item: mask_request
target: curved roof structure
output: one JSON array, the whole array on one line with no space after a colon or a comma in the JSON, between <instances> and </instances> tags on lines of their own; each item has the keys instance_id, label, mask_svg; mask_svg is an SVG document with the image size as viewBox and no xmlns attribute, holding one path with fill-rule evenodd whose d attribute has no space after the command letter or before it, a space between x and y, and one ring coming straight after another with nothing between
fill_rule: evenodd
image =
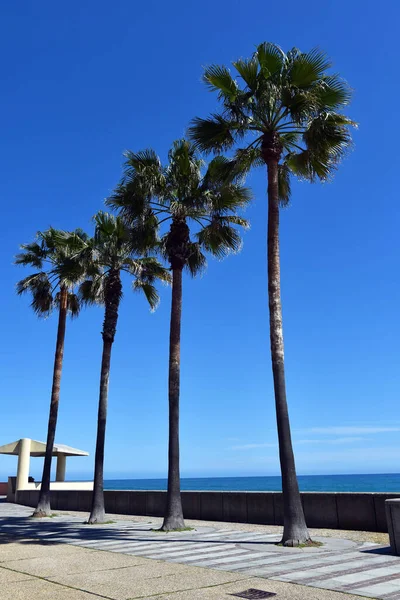
<instances>
[{"instance_id":1,"label":"curved roof structure","mask_svg":"<svg viewBox=\"0 0 400 600\"><path fill-rule=\"evenodd\" d=\"M88 452L70 447L62 444L54 444L52 456L57 456L61 455L68 456L89 456ZM45 457L46 443L35 440L31 440L30 455L34 457ZM18 440L13 442L0 446L0 454L15 455L19 455L20 444L21 440Z\"/></svg>"}]
</instances>

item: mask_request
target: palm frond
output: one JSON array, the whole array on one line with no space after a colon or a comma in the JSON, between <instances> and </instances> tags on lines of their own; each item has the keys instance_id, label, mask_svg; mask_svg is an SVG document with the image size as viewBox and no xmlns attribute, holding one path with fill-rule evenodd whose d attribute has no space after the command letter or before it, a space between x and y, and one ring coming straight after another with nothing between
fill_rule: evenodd
<instances>
[{"instance_id":1,"label":"palm frond","mask_svg":"<svg viewBox=\"0 0 400 600\"><path fill-rule=\"evenodd\" d=\"M93 279L87 279L81 283L78 290L78 294L79 302L84 305L94 305L98 304L103 305L105 300L104 293L104 285L105 281L103 276L94 277Z\"/></svg>"},{"instance_id":2,"label":"palm frond","mask_svg":"<svg viewBox=\"0 0 400 600\"><path fill-rule=\"evenodd\" d=\"M232 63L248 87L253 93L257 90L258 76L258 60L254 57L250 59L241 59Z\"/></svg>"},{"instance_id":3,"label":"palm frond","mask_svg":"<svg viewBox=\"0 0 400 600\"><path fill-rule=\"evenodd\" d=\"M97 235L100 239L103 235L105 238L116 235L115 236L119 237L121 232L125 237L126 233L126 229L123 224L122 220L117 218L116 216L101 210L94 215L93 219L95 226L95 239Z\"/></svg>"},{"instance_id":4,"label":"palm frond","mask_svg":"<svg viewBox=\"0 0 400 600\"><path fill-rule=\"evenodd\" d=\"M294 132L280 133L279 138L283 149L289 152L293 151L293 146L299 146L301 142L301 134L296 131L292 131Z\"/></svg>"},{"instance_id":5,"label":"palm frond","mask_svg":"<svg viewBox=\"0 0 400 600\"><path fill-rule=\"evenodd\" d=\"M237 95L238 87L235 81L232 77L229 70L226 67L217 65L212 65L204 69L203 81L206 83L210 90L218 92L221 99L226 99L230 102L234 102Z\"/></svg>"},{"instance_id":6,"label":"palm frond","mask_svg":"<svg viewBox=\"0 0 400 600\"><path fill-rule=\"evenodd\" d=\"M159 296L156 289L152 284L142 280L143 279L134 279L132 286L133 290L137 292L142 292L145 296L149 304L152 312L156 309L159 303Z\"/></svg>"},{"instance_id":7,"label":"palm frond","mask_svg":"<svg viewBox=\"0 0 400 600\"><path fill-rule=\"evenodd\" d=\"M193 119L191 125L188 129L188 136L199 149L205 152L211 151L219 152L230 149L234 145L235 141L233 131L239 129L240 123L233 123L222 116L223 115L213 114L208 119L197 118Z\"/></svg>"},{"instance_id":8,"label":"palm frond","mask_svg":"<svg viewBox=\"0 0 400 600\"><path fill-rule=\"evenodd\" d=\"M140 197L148 197L152 194L156 194L164 187L164 178L161 161L153 149L150 148L136 153L127 150L124 154L125 158L124 167L124 178L122 183L126 186L126 191Z\"/></svg>"},{"instance_id":9,"label":"palm frond","mask_svg":"<svg viewBox=\"0 0 400 600\"><path fill-rule=\"evenodd\" d=\"M191 199L196 192L201 180L201 169L203 165L203 161L198 154L196 146L192 143L184 139L173 141L173 145L168 154L169 162L165 170L167 183L168 181L165 197L161 198L162 205L169 200L171 206L171 200L178 198L182 201L186 202Z\"/></svg>"},{"instance_id":10,"label":"palm frond","mask_svg":"<svg viewBox=\"0 0 400 600\"><path fill-rule=\"evenodd\" d=\"M236 230L232 227L223 223L219 218L214 218L211 224L205 227L198 232L196 236L200 247L220 259L224 258L231 253L240 251L242 244L242 239Z\"/></svg>"},{"instance_id":11,"label":"palm frond","mask_svg":"<svg viewBox=\"0 0 400 600\"><path fill-rule=\"evenodd\" d=\"M133 218L140 215L143 211L144 204L147 196L139 193L133 188L135 187L125 180L119 183L109 197L105 199L105 205L115 211L119 211L121 212L125 210L128 205L130 211L134 212Z\"/></svg>"},{"instance_id":12,"label":"palm frond","mask_svg":"<svg viewBox=\"0 0 400 600\"><path fill-rule=\"evenodd\" d=\"M31 306L37 316L46 317L51 313L53 308L53 303L52 286L46 273L42 272L33 274L21 280L17 284L17 293L20 295L28 291L32 296Z\"/></svg>"},{"instance_id":13,"label":"palm frond","mask_svg":"<svg viewBox=\"0 0 400 600\"><path fill-rule=\"evenodd\" d=\"M81 307L79 300L79 296L77 294L73 293L69 293L68 296L68 302L67 306L69 315L73 318L75 318L79 315Z\"/></svg>"},{"instance_id":14,"label":"palm frond","mask_svg":"<svg viewBox=\"0 0 400 600\"><path fill-rule=\"evenodd\" d=\"M289 154L286 157L287 166L292 173L301 179L307 180L312 182L319 178L321 181L327 180L332 173L333 163L329 158L323 157L320 155L314 154L309 150L307 149L301 152Z\"/></svg>"},{"instance_id":15,"label":"palm frond","mask_svg":"<svg viewBox=\"0 0 400 600\"><path fill-rule=\"evenodd\" d=\"M352 143L349 126L357 127L356 123L338 113L323 113L310 122L306 131L303 136L307 149L314 157L320 157L323 161L328 163L337 164L351 147Z\"/></svg>"},{"instance_id":16,"label":"palm frond","mask_svg":"<svg viewBox=\"0 0 400 600\"><path fill-rule=\"evenodd\" d=\"M281 48L277 45L269 42L264 42L258 46L255 56L257 59L261 69L261 71L265 78L268 78L274 75L284 67L287 59L285 54Z\"/></svg>"},{"instance_id":17,"label":"palm frond","mask_svg":"<svg viewBox=\"0 0 400 600\"><path fill-rule=\"evenodd\" d=\"M169 269L165 268L155 257L146 257L140 258L135 261L136 265L136 271L139 277L144 280L151 283L157 280L162 281L166 283L171 283L171 275Z\"/></svg>"},{"instance_id":18,"label":"palm frond","mask_svg":"<svg viewBox=\"0 0 400 600\"><path fill-rule=\"evenodd\" d=\"M51 293L46 294L44 289L40 293L39 291L32 296L32 300L30 305L35 314L39 317L47 318L52 312L54 307L53 300Z\"/></svg>"},{"instance_id":19,"label":"palm frond","mask_svg":"<svg viewBox=\"0 0 400 600\"><path fill-rule=\"evenodd\" d=\"M80 259L79 253L77 256L71 257L65 257L56 264L51 271L58 281L70 288L79 283L85 275L85 266Z\"/></svg>"},{"instance_id":20,"label":"palm frond","mask_svg":"<svg viewBox=\"0 0 400 600\"><path fill-rule=\"evenodd\" d=\"M240 209L246 208L253 198L253 193L251 189L236 183L226 183L219 187L219 188L209 195L209 211L211 215L218 213L233 213Z\"/></svg>"},{"instance_id":21,"label":"palm frond","mask_svg":"<svg viewBox=\"0 0 400 600\"><path fill-rule=\"evenodd\" d=\"M26 292L32 291L37 288L42 286L44 282L48 281L48 275L44 272L38 272L40 273L35 273L28 276L19 281L16 285L16 289L18 296Z\"/></svg>"},{"instance_id":22,"label":"palm frond","mask_svg":"<svg viewBox=\"0 0 400 600\"><path fill-rule=\"evenodd\" d=\"M234 181L237 177L233 170L232 161L223 155L217 155L209 163L206 171L203 177L202 187L205 191L211 187L209 186L217 185L229 181Z\"/></svg>"},{"instance_id":23,"label":"palm frond","mask_svg":"<svg viewBox=\"0 0 400 600\"><path fill-rule=\"evenodd\" d=\"M248 174L252 168L265 167L265 163L262 157L260 147L252 146L253 147L242 148L238 149L235 153L233 161L234 168L234 172L235 172L244 176Z\"/></svg>"},{"instance_id":24,"label":"palm frond","mask_svg":"<svg viewBox=\"0 0 400 600\"><path fill-rule=\"evenodd\" d=\"M43 265L43 262L46 258L46 251L43 245L33 242L34 243L25 244L21 245L22 252L16 255L15 260L15 264L19 265L28 266L39 269L42 269Z\"/></svg>"},{"instance_id":25,"label":"palm frond","mask_svg":"<svg viewBox=\"0 0 400 600\"><path fill-rule=\"evenodd\" d=\"M199 244L192 241L189 245L189 256L187 262L185 266L188 271L193 278L205 271L207 264L206 257L202 252Z\"/></svg>"},{"instance_id":26,"label":"palm frond","mask_svg":"<svg viewBox=\"0 0 400 600\"><path fill-rule=\"evenodd\" d=\"M128 169L128 175L131 168L132 168L139 172L145 169L147 170L152 169L154 173L159 173L161 169L161 163L160 159L153 149L149 148L135 153L129 150L124 152L124 156L126 160L124 166L127 171Z\"/></svg>"},{"instance_id":27,"label":"palm frond","mask_svg":"<svg viewBox=\"0 0 400 600\"><path fill-rule=\"evenodd\" d=\"M300 88L304 88L309 86L323 76L326 70L332 65L325 52L324 52L316 48L307 53L302 53L291 63L289 75L291 83L295 86Z\"/></svg>"},{"instance_id":28,"label":"palm frond","mask_svg":"<svg viewBox=\"0 0 400 600\"><path fill-rule=\"evenodd\" d=\"M304 122L313 116L318 109L318 100L314 92L309 90L296 89L291 88L288 90L286 89L282 94L282 103L288 110L291 121L294 122L299 129ZM285 124L284 120L280 125Z\"/></svg>"},{"instance_id":29,"label":"palm frond","mask_svg":"<svg viewBox=\"0 0 400 600\"><path fill-rule=\"evenodd\" d=\"M62 250L69 254L79 251L83 246L88 237L82 230L75 230L73 233L65 230L60 230L50 227L47 231L42 234L45 236L47 248L53 251Z\"/></svg>"},{"instance_id":30,"label":"palm frond","mask_svg":"<svg viewBox=\"0 0 400 600\"><path fill-rule=\"evenodd\" d=\"M228 225L236 225L243 228L244 229L248 229L250 228L250 224L249 220L239 216L235 215L222 215L218 217L221 223Z\"/></svg>"},{"instance_id":31,"label":"palm frond","mask_svg":"<svg viewBox=\"0 0 400 600\"><path fill-rule=\"evenodd\" d=\"M318 105L321 110L336 110L341 107L348 105L352 96L352 90L346 81L337 75L323 76L320 81L313 91L313 93L317 100Z\"/></svg>"}]
</instances>

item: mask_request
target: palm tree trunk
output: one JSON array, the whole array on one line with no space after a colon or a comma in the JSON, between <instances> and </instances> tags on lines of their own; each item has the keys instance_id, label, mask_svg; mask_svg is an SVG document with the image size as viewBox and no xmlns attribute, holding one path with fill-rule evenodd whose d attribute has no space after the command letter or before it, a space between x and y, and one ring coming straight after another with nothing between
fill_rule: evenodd
<instances>
[{"instance_id":1,"label":"palm tree trunk","mask_svg":"<svg viewBox=\"0 0 400 600\"><path fill-rule=\"evenodd\" d=\"M107 413L109 376L111 359L112 342L108 341L103 341L103 346L101 370L97 431L95 458L94 483L91 511L89 519L89 523L100 523L105 521L105 512L103 486L104 479L103 477L104 455L106 425Z\"/></svg>"},{"instance_id":2,"label":"palm tree trunk","mask_svg":"<svg viewBox=\"0 0 400 600\"><path fill-rule=\"evenodd\" d=\"M276 410L280 460L282 479L284 518L284 527L282 543L287 546L296 546L310 540L306 524L297 480L294 455L292 446L290 426L286 394L284 363L284 352L280 282L279 216L278 163L277 159L270 159L267 164L268 168L268 285L270 324L270 339Z\"/></svg>"},{"instance_id":3,"label":"palm tree trunk","mask_svg":"<svg viewBox=\"0 0 400 600\"><path fill-rule=\"evenodd\" d=\"M67 288L63 286L60 291L60 300L58 326L55 356L53 374L53 378L49 416L46 447L41 486L39 497L38 504L33 514L34 517L43 517L50 516L51 512L50 499L50 485L52 454L54 445L57 421L63 360L68 300L68 292Z\"/></svg>"},{"instance_id":4,"label":"palm tree trunk","mask_svg":"<svg viewBox=\"0 0 400 600\"><path fill-rule=\"evenodd\" d=\"M170 330L169 363L169 438L168 461L168 483L166 512L161 530L169 531L185 528L182 506L180 488L180 467L179 438L179 407L180 385L180 348L182 301L182 267L178 268L173 268L172 295Z\"/></svg>"},{"instance_id":5,"label":"palm tree trunk","mask_svg":"<svg viewBox=\"0 0 400 600\"><path fill-rule=\"evenodd\" d=\"M109 377L110 371L112 346L114 342L118 318L118 312L122 289L120 274L119 270L111 270L107 276L105 284L105 313L102 336L103 338L103 346L101 370L96 444L94 478L94 486L93 490L91 511L88 521L91 524L105 522L104 487L104 456L108 398Z\"/></svg>"}]
</instances>

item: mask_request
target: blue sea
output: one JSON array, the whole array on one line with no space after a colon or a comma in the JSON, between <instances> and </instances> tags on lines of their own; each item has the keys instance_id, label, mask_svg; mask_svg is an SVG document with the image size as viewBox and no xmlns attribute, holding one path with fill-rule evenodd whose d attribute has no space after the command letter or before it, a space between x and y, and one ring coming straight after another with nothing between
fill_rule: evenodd
<instances>
[{"instance_id":1,"label":"blue sea","mask_svg":"<svg viewBox=\"0 0 400 600\"><path fill-rule=\"evenodd\" d=\"M400 493L400 474L347 474L345 475L322 475L298 476L300 491L320 492L387 492ZM226 491L281 491L281 478L277 476L261 476L257 477L222 477L200 478L181 478L181 490ZM167 479L118 479L116 480L105 480L104 489L125 490L167 490Z\"/></svg>"}]
</instances>

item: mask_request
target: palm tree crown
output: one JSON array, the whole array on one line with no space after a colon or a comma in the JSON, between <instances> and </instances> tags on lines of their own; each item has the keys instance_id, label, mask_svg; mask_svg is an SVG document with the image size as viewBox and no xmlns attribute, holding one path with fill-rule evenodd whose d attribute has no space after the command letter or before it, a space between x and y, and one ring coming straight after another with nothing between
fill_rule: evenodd
<instances>
[{"instance_id":1,"label":"palm tree crown","mask_svg":"<svg viewBox=\"0 0 400 600\"><path fill-rule=\"evenodd\" d=\"M61 289L65 289L68 294L67 306L69 314L73 317L78 315L80 308L78 297L74 292L74 287L84 276L83 264L79 259L80 252L85 248L88 237L84 232L78 229L73 232L67 232L50 228L46 231L37 233L35 241L21 246L22 252L15 257L15 264L32 267L38 271L17 282L17 293L22 294L28 292L32 294L31 307L38 316L47 317L53 309L59 306Z\"/></svg>"},{"instance_id":2,"label":"palm tree crown","mask_svg":"<svg viewBox=\"0 0 400 600\"><path fill-rule=\"evenodd\" d=\"M155 285L156 279L170 282L170 276L167 270L153 257L146 255L148 251L133 230L126 225L120 216L116 216L100 211L94 216L95 228L94 237L88 242L84 260L88 277L81 284L79 288L79 298L85 304L106 304L107 283L113 273L124 272L133 277L132 290L143 292L152 310L157 307L159 297ZM122 299L122 284L117 293L117 300Z\"/></svg>"},{"instance_id":3,"label":"palm tree crown","mask_svg":"<svg viewBox=\"0 0 400 600\"><path fill-rule=\"evenodd\" d=\"M239 170L246 171L255 166L262 166L271 158L281 160L279 172L281 201L287 201L290 195L290 173L309 180L327 179L351 144L349 126L357 125L340 112L351 100L351 90L346 82L337 75L326 73L332 64L323 52L316 48L305 54L295 48L286 53L277 45L267 42L259 45L251 59L240 59L232 64L239 75L234 79L227 67L214 65L205 69L204 80L210 89L217 92L223 110L205 119L195 117L189 129L189 136L200 150L218 152L230 149L237 144L244 146L236 151L234 164Z\"/></svg>"},{"instance_id":4,"label":"palm tree crown","mask_svg":"<svg viewBox=\"0 0 400 600\"><path fill-rule=\"evenodd\" d=\"M241 237L234 226L247 227L247 221L236 214L237 210L246 206L251 199L250 191L233 178L224 181L229 160L218 156L204 170L204 163L198 155L194 145L185 140L179 140L174 143L169 153L169 164L164 167L153 149L136 153L126 152L125 176L113 195L107 200L107 204L117 210L123 219L141 229L146 239L147 228L154 232L154 225L158 226L169 221L171 225L168 232L162 237L160 246L163 254L173 267L186 268L193 276L206 265L205 250L220 258L241 248ZM187 222L194 233L191 238Z\"/></svg>"}]
</instances>

